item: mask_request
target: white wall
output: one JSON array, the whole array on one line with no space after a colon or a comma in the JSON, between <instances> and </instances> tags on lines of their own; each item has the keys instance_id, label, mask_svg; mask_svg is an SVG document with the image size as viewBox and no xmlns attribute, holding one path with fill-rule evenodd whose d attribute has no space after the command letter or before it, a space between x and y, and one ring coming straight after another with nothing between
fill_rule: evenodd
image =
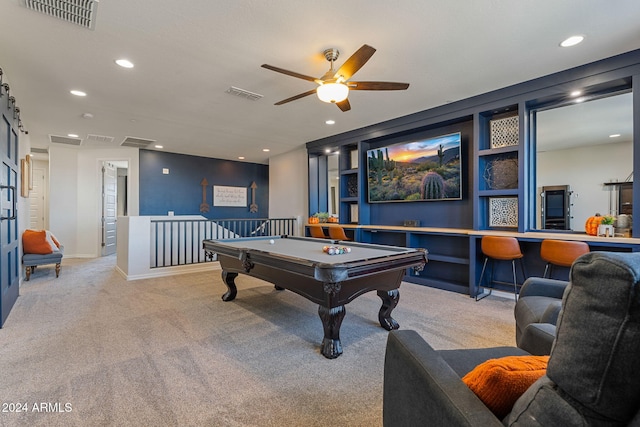
<instances>
[{"instance_id":1,"label":"white wall","mask_svg":"<svg viewBox=\"0 0 640 427\"><path fill-rule=\"evenodd\" d=\"M107 160L123 160L128 162L129 168L128 196L129 200L129 215L138 215L139 209L139 153L138 149L125 147L109 149L86 149L56 145L51 145L49 149L50 159L50 202L49 206L50 216L50 229L65 246L65 256L74 257L98 257L100 253L101 231L100 217L101 213L101 162Z\"/></svg>"},{"instance_id":2,"label":"white wall","mask_svg":"<svg viewBox=\"0 0 640 427\"><path fill-rule=\"evenodd\" d=\"M101 149L84 149L70 146L52 145L49 150L50 182L49 227L56 236L65 246L65 257L96 257L100 255L100 203L101 181L100 167L103 160L126 160L129 164L128 178L129 216L139 215L139 161L138 150L133 148ZM270 218L298 217L299 233L307 215L308 181L308 164L306 148L302 147L284 154L270 158L269 178L270 184L269 194ZM28 223L28 215L22 223Z\"/></svg>"},{"instance_id":3,"label":"white wall","mask_svg":"<svg viewBox=\"0 0 640 427\"><path fill-rule=\"evenodd\" d=\"M269 218L285 218L296 217L298 221L298 233L303 236L302 227L308 215L308 158L306 148L303 146L297 149L269 159Z\"/></svg>"},{"instance_id":4,"label":"white wall","mask_svg":"<svg viewBox=\"0 0 640 427\"><path fill-rule=\"evenodd\" d=\"M613 187L602 185L606 182L624 181L633 170L633 148L631 142L618 143L563 150L558 150L538 153L537 176L537 195L536 199L537 213L536 225L540 227L540 195L543 186L560 185L570 185L573 195L571 199L573 204L572 213L571 228L576 231L584 231L584 226L587 218L597 213L604 215L609 214L610 198ZM616 199L612 208L616 209Z\"/></svg>"},{"instance_id":5,"label":"white wall","mask_svg":"<svg viewBox=\"0 0 640 427\"><path fill-rule=\"evenodd\" d=\"M49 166L50 170L49 189L49 227L52 232L65 247L65 255L70 256L76 252L77 195L77 183L78 179L77 172L77 150L69 148L52 146L49 150Z\"/></svg>"}]
</instances>

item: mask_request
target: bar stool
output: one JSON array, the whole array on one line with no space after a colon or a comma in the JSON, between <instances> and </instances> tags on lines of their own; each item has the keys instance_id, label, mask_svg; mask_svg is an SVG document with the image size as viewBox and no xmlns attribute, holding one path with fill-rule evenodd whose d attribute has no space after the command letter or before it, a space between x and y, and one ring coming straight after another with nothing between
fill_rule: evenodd
<instances>
[{"instance_id":1,"label":"bar stool","mask_svg":"<svg viewBox=\"0 0 640 427\"><path fill-rule=\"evenodd\" d=\"M492 260L491 275L489 285L496 283L511 284L506 282L495 281L493 278L495 261L511 261L513 277L514 295L517 303L518 289L516 274L515 260L519 258L521 265L523 271L522 261L523 255L521 251L519 243L517 239L513 237L493 236L483 236L481 240L481 251L485 255L485 259L478 285L478 290L485 288L489 289L489 293L479 297L477 292L474 300L478 301L491 294L493 286L482 286L483 278L488 261Z\"/></svg>"},{"instance_id":2,"label":"bar stool","mask_svg":"<svg viewBox=\"0 0 640 427\"><path fill-rule=\"evenodd\" d=\"M327 238L327 237L324 232L322 226L316 225L309 225L309 232L311 237L316 238Z\"/></svg>"},{"instance_id":3,"label":"bar stool","mask_svg":"<svg viewBox=\"0 0 640 427\"><path fill-rule=\"evenodd\" d=\"M352 240L347 237L343 228L339 226L330 226L329 228L328 226L329 236L331 239L347 241Z\"/></svg>"},{"instance_id":4,"label":"bar stool","mask_svg":"<svg viewBox=\"0 0 640 427\"><path fill-rule=\"evenodd\" d=\"M541 242L540 255L541 257L546 263L543 277L550 277L553 266L571 267L574 261L580 256L591 251L586 242L578 241L567 241L546 239Z\"/></svg>"}]
</instances>

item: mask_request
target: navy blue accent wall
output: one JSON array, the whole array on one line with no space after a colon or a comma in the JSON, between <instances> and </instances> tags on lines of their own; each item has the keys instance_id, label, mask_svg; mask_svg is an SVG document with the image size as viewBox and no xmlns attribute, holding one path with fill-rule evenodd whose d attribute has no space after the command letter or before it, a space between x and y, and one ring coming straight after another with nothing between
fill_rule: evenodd
<instances>
[{"instance_id":1,"label":"navy blue accent wall","mask_svg":"<svg viewBox=\"0 0 640 427\"><path fill-rule=\"evenodd\" d=\"M369 148L380 148L394 144L422 138L429 138L452 133L461 132L462 175L461 179L462 191L462 200L429 201L393 202L373 203L369 204L370 214L370 223L380 225L402 225L404 220L419 220L422 227L472 228L473 222L472 178L473 174L473 125L472 121L467 121L423 131L378 140L374 143L367 144ZM362 192L365 201L367 197L367 190Z\"/></svg>"},{"instance_id":2,"label":"navy blue accent wall","mask_svg":"<svg viewBox=\"0 0 640 427\"><path fill-rule=\"evenodd\" d=\"M139 161L140 170L139 185L140 190L139 211L140 215L166 215L171 210L176 215L202 215L210 219L235 218L266 218L270 215L268 203L269 197L269 165L233 161L147 150L140 150ZM213 207L213 185L220 186L243 187L247 188L247 207ZM202 201L202 179L207 179L206 200L209 205L209 212L199 212ZM250 187L254 181L257 186L255 193L255 201L258 206L258 213L249 213L249 206L252 202L252 191ZM169 174L163 174L163 168L169 169Z\"/></svg>"}]
</instances>

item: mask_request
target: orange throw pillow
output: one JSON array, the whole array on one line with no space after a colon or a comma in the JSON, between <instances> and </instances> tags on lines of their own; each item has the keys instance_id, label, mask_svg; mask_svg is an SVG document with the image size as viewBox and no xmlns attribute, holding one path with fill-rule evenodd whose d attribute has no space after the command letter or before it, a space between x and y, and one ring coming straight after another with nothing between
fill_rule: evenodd
<instances>
[{"instance_id":1,"label":"orange throw pillow","mask_svg":"<svg viewBox=\"0 0 640 427\"><path fill-rule=\"evenodd\" d=\"M461 379L499 419L503 419L511 410L516 401L536 380L545 375L549 356L510 356L496 359L491 359L479 365Z\"/></svg>"},{"instance_id":2,"label":"orange throw pillow","mask_svg":"<svg viewBox=\"0 0 640 427\"><path fill-rule=\"evenodd\" d=\"M22 238L23 246L23 252L26 254L50 254L53 252L51 246L46 238L46 230L30 230L28 229L24 231Z\"/></svg>"}]
</instances>

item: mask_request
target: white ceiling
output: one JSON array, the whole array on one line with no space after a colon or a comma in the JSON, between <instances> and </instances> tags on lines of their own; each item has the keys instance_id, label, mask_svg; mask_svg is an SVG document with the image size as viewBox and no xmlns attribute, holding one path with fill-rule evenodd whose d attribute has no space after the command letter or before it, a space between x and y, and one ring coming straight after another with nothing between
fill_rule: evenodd
<instances>
[{"instance_id":1,"label":"white ceiling","mask_svg":"<svg viewBox=\"0 0 640 427\"><path fill-rule=\"evenodd\" d=\"M640 48L640 7L637 0L456 0L355 0L334 4L305 0L246 0L224 1L202 0L100 0L94 31L26 9L22 0L0 1L0 63L34 147L47 147L49 135L77 134L85 140L88 134L115 137L111 144L83 141L82 147L118 146L126 136L157 140L168 151L234 160L243 155L248 162L268 163L268 158L301 146L306 142L402 116L604 58ZM277 107L273 103L313 88L313 83L260 68L265 63L320 78L330 66L321 53L332 46L342 51L337 66L366 42L378 50L354 79L410 82L408 91L386 92L353 92L349 98L353 110L344 112L311 96ZM252 102L224 92L232 85L265 96ZM572 48L559 48L559 42L574 33L587 36L584 42ZM120 57L135 62L135 69L124 69L113 64ZM69 95L71 88L89 93L84 99ZM333 118L337 124L328 127L324 122ZM92 113L91 119L82 118L83 113Z\"/></svg>"}]
</instances>

